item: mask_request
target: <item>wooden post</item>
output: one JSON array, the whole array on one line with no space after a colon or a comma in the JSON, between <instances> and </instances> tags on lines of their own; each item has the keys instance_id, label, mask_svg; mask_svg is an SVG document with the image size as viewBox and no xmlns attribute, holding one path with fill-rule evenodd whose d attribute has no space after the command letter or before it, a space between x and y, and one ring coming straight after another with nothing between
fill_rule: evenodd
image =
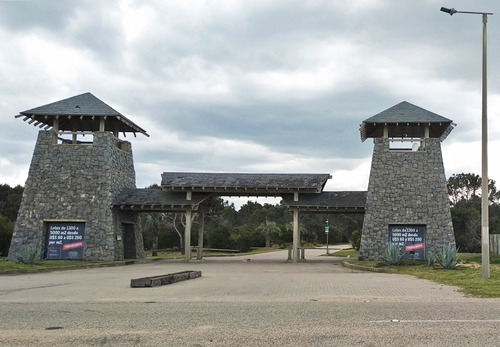
<instances>
[{"instance_id":1,"label":"wooden post","mask_svg":"<svg viewBox=\"0 0 500 347\"><path fill-rule=\"evenodd\" d=\"M294 207L293 212L293 263L297 263L299 255L300 231L299 233L299 209Z\"/></svg>"},{"instance_id":2,"label":"wooden post","mask_svg":"<svg viewBox=\"0 0 500 347\"><path fill-rule=\"evenodd\" d=\"M56 116L53 120L53 131L54 135L53 136L53 144L57 144L58 139L59 125L59 116Z\"/></svg>"},{"instance_id":3,"label":"wooden post","mask_svg":"<svg viewBox=\"0 0 500 347\"><path fill-rule=\"evenodd\" d=\"M104 132L105 130L105 117L101 117L100 119L99 128L99 132Z\"/></svg>"},{"instance_id":4,"label":"wooden post","mask_svg":"<svg viewBox=\"0 0 500 347\"><path fill-rule=\"evenodd\" d=\"M197 260L202 260L203 258L203 245L204 229L204 225L205 215L204 211L201 211L200 214L201 214L200 219L201 219L200 224L200 228L198 238L198 243Z\"/></svg>"},{"instance_id":5,"label":"wooden post","mask_svg":"<svg viewBox=\"0 0 500 347\"><path fill-rule=\"evenodd\" d=\"M185 232L184 238L185 242L185 260L186 262L190 262L191 256L191 236L192 212L192 208L190 207L186 210L185 217L186 215Z\"/></svg>"}]
</instances>

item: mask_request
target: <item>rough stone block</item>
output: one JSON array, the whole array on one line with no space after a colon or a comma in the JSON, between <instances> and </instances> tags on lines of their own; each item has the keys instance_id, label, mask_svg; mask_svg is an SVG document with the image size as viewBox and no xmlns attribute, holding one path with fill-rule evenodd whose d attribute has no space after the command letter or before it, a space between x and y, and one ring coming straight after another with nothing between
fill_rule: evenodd
<instances>
[{"instance_id":1,"label":"rough stone block","mask_svg":"<svg viewBox=\"0 0 500 347\"><path fill-rule=\"evenodd\" d=\"M170 274L154 276L140 278L136 279L132 279L130 286L133 287L151 287L170 284L190 279L201 277L201 271L183 271L179 272Z\"/></svg>"}]
</instances>

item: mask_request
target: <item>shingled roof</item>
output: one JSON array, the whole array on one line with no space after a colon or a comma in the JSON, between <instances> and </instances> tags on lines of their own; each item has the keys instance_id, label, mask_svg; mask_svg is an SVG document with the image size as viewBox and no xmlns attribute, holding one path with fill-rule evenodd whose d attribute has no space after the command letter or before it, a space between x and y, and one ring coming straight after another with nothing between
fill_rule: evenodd
<instances>
[{"instance_id":1,"label":"shingled roof","mask_svg":"<svg viewBox=\"0 0 500 347\"><path fill-rule=\"evenodd\" d=\"M293 195L289 194L282 196L283 203L290 207L298 208L302 211L306 211L310 213L316 212L321 213L364 213L366 201L367 193L366 191L327 191L320 194L301 194L297 202L295 201Z\"/></svg>"},{"instance_id":2,"label":"shingled roof","mask_svg":"<svg viewBox=\"0 0 500 347\"><path fill-rule=\"evenodd\" d=\"M446 118L405 101L402 102L363 121L360 128L360 133L362 141L370 137L382 137L384 125L390 125L390 137L420 137L423 126L429 125L429 136L438 138L445 139L454 126L452 120Z\"/></svg>"},{"instance_id":3,"label":"shingled roof","mask_svg":"<svg viewBox=\"0 0 500 347\"><path fill-rule=\"evenodd\" d=\"M146 131L117 111L90 93L85 93L79 95L21 112L16 117L24 117L24 120L41 128L50 129L54 124L54 118L59 120L58 129L64 131L99 131L101 118L105 120L105 131L127 133L125 132L140 133L149 136Z\"/></svg>"},{"instance_id":4,"label":"shingled roof","mask_svg":"<svg viewBox=\"0 0 500 347\"><path fill-rule=\"evenodd\" d=\"M220 195L244 195L275 196L285 193L299 192L308 193L320 193L323 189L326 182L332 176L329 174L271 174L237 173L198 173L176 172L163 172L161 185L163 189L173 191L212 192L222 193Z\"/></svg>"},{"instance_id":5,"label":"shingled roof","mask_svg":"<svg viewBox=\"0 0 500 347\"><path fill-rule=\"evenodd\" d=\"M173 212L178 211L184 211L190 207L196 210L200 204L209 198L209 194L204 194L200 193L196 194L192 194L191 200L186 200L186 193L168 192L163 191L160 189L143 189L129 188L123 190L114 200L113 205L123 210L138 210L142 212L163 211Z\"/></svg>"}]
</instances>

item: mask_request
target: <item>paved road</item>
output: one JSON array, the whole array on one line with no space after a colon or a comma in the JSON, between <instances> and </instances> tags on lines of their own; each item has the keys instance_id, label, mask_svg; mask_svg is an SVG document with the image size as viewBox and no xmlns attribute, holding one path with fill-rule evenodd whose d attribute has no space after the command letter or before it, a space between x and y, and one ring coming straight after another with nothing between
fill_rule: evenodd
<instances>
[{"instance_id":1,"label":"paved road","mask_svg":"<svg viewBox=\"0 0 500 347\"><path fill-rule=\"evenodd\" d=\"M88 346L266 346L273 345L304 346L399 346L407 344L424 346L497 345L500 338L500 300L467 298L455 288L417 279L410 276L356 271L340 266L341 258L324 256L325 250L307 250L307 262L295 264L286 263L286 252L241 257L209 258L203 262L160 261L117 267L10 276L0 276L0 345L15 346L57 346L61 345ZM153 288L129 288L132 278L170 273L185 270L202 270L201 278Z\"/></svg>"}]
</instances>

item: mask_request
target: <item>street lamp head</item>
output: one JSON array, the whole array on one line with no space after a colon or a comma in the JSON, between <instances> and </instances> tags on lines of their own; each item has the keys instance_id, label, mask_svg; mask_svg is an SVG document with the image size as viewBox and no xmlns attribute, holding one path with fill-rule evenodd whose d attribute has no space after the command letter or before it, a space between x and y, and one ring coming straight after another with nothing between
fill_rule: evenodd
<instances>
[{"instance_id":1,"label":"street lamp head","mask_svg":"<svg viewBox=\"0 0 500 347\"><path fill-rule=\"evenodd\" d=\"M441 7L440 11L447 13L449 13L451 15L455 14L456 12L457 14L457 10L453 9L455 8L448 9L450 8Z\"/></svg>"}]
</instances>

